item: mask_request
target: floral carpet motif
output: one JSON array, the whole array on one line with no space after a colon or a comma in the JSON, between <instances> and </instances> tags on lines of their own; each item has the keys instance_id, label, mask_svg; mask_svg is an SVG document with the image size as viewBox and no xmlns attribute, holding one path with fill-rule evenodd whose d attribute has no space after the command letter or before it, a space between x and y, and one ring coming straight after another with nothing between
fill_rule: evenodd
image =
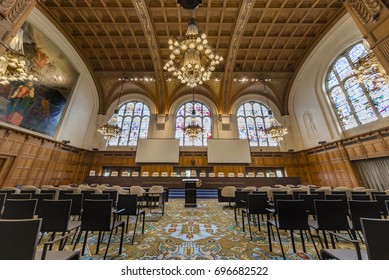
<instances>
[{"instance_id":1,"label":"floral carpet motif","mask_svg":"<svg viewBox=\"0 0 389 280\"><path fill-rule=\"evenodd\" d=\"M257 225L252 226L253 238L251 242L246 219L246 233L242 229L241 215L238 215L238 226L235 222L233 209L223 208L223 205L212 199L199 200L197 208L185 208L183 200L176 199L166 203L164 215L146 212L145 234L141 234L141 227L138 223L134 244L131 244L134 220L130 221L129 231L125 234L122 255L118 255L120 236L120 229L112 238L108 253L107 259L131 259L148 260L169 259L196 260L202 259L211 260L249 260L272 259L283 259L278 239L272 240L273 252L269 252L269 247L267 234L266 221L261 221L260 232ZM287 259L303 260L308 259L317 259L317 255L311 242L305 238L306 253L302 250L300 234L295 233L296 253L293 252L289 232L280 231L283 244ZM108 235L107 233L97 255L95 251L97 242L97 231L94 236L89 237L85 255L81 259L102 259L105 252ZM82 249L82 237L80 242L76 249ZM320 243L315 239L316 244L320 250ZM68 250L72 248L71 244L67 246ZM338 247L345 247L341 243Z\"/></svg>"}]
</instances>

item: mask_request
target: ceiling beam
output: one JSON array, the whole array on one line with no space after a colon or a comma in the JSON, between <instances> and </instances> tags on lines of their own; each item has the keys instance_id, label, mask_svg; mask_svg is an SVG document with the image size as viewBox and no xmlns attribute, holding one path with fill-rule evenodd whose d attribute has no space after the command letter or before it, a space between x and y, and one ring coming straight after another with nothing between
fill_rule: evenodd
<instances>
[{"instance_id":1,"label":"ceiling beam","mask_svg":"<svg viewBox=\"0 0 389 280\"><path fill-rule=\"evenodd\" d=\"M159 96L157 93L157 99L159 98L159 109L158 113L165 113L166 107L167 105L165 101L166 100L165 95L167 92L166 88L166 84L163 73L162 61L157 42L153 25L150 16L149 12L147 8L148 5L145 0L132 0L136 12L140 21L150 52L152 59L153 66L155 75L155 83L157 92L159 92Z\"/></svg>"}]
</instances>

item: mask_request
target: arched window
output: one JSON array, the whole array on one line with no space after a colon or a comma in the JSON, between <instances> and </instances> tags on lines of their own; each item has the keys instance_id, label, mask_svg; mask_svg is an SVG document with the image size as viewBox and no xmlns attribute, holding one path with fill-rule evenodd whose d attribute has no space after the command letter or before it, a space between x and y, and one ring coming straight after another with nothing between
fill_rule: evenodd
<instances>
[{"instance_id":1,"label":"arched window","mask_svg":"<svg viewBox=\"0 0 389 280\"><path fill-rule=\"evenodd\" d=\"M125 103L120 106L118 112L117 123L122 129L122 131L118 138L114 138L108 141L108 146L136 146L139 139L143 139L147 138L149 126L150 118L150 110L147 105L141 102L137 101L130 101Z\"/></svg>"},{"instance_id":2,"label":"arched window","mask_svg":"<svg viewBox=\"0 0 389 280\"><path fill-rule=\"evenodd\" d=\"M211 138L211 134L212 122L211 113L208 107L202 103L198 102L187 102L180 107L177 111L176 116L176 123L175 138L180 140L180 146L207 146L207 139ZM196 123L203 128L203 133L197 138L193 140L186 136L183 131L186 126L189 125L192 119L192 115L193 103L195 110L195 115Z\"/></svg>"},{"instance_id":3,"label":"arched window","mask_svg":"<svg viewBox=\"0 0 389 280\"><path fill-rule=\"evenodd\" d=\"M326 86L327 93L332 104L337 114L339 120L344 130L350 129L376 120L389 115L389 95L387 94L389 87L387 84L379 88L375 87L373 83L368 80L360 83L356 78L352 69L355 62L361 57L365 56L368 51L362 43L359 43L346 50L346 52L337 58L330 68L327 75Z\"/></svg>"},{"instance_id":4,"label":"arched window","mask_svg":"<svg viewBox=\"0 0 389 280\"><path fill-rule=\"evenodd\" d=\"M278 143L266 135L265 130L270 127L269 114L269 108L263 104L258 102L246 102L239 107L237 113L237 118L239 134L239 139L248 139L251 146L278 146Z\"/></svg>"}]
</instances>

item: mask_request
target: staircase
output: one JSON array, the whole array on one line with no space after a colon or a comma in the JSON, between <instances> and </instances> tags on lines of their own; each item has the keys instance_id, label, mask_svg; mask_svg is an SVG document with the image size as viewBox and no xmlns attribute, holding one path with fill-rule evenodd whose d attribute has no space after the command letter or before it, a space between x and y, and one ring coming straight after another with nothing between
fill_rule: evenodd
<instances>
[{"instance_id":1,"label":"staircase","mask_svg":"<svg viewBox=\"0 0 389 280\"><path fill-rule=\"evenodd\" d=\"M218 195L217 189L203 189L199 188L201 189L197 189L196 195L197 199L217 199ZM185 189L177 188L173 188L169 189L169 200L172 199L184 199L185 197Z\"/></svg>"}]
</instances>

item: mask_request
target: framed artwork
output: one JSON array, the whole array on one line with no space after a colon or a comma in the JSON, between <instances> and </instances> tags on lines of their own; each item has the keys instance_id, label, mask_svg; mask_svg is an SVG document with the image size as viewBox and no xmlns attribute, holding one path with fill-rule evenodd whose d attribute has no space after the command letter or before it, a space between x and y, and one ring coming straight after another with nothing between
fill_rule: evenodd
<instances>
[{"instance_id":1,"label":"framed artwork","mask_svg":"<svg viewBox=\"0 0 389 280\"><path fill-rule=\"evenodd\" d=\"M12 41L9 49L0 55L0 121L44 134L53 137L57 130L65 111L78 77L78 73L70 61L55 44L36 28L30 24L26 22Z\"/></svg>"}]
</instances>

